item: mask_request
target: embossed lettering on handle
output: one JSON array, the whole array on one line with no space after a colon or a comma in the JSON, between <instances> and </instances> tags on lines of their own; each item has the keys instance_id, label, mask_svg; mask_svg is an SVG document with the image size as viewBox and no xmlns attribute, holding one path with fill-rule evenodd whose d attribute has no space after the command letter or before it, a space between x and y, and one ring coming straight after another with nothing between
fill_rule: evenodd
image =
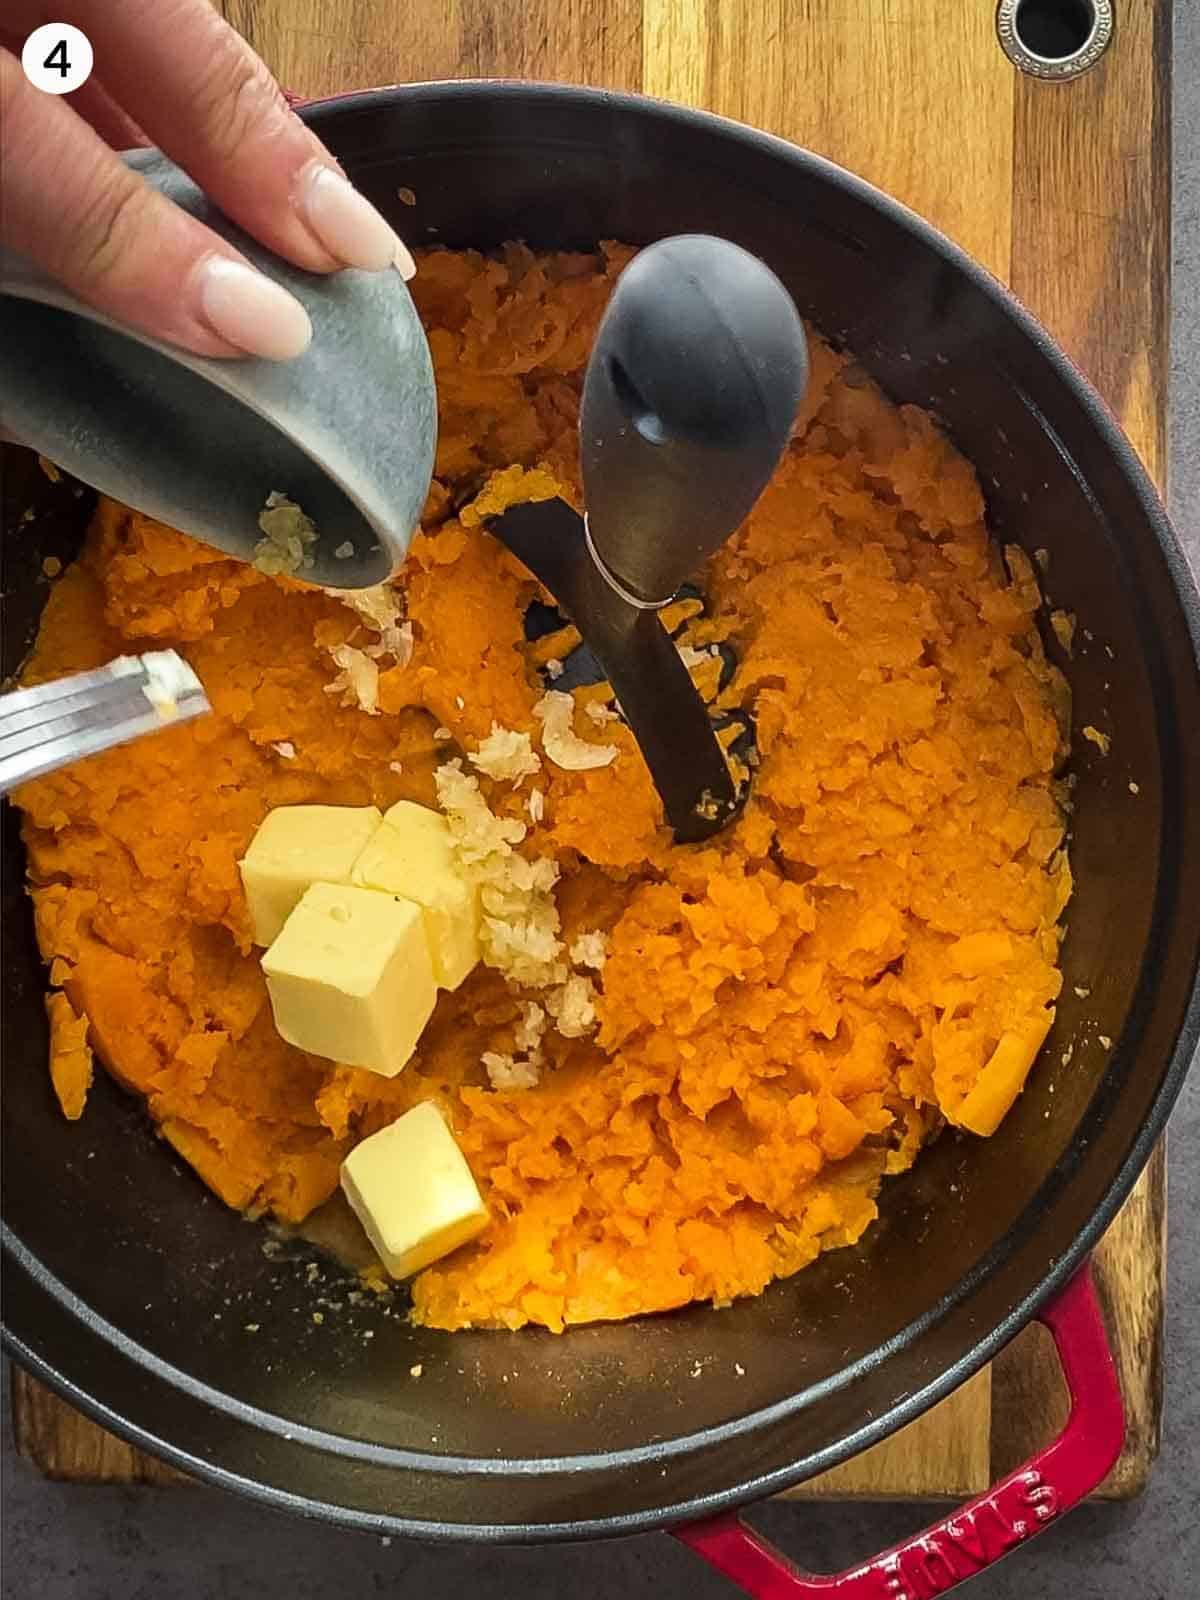
<instances>
[{"instance_id":1,"label":"embossed lettering on handle","mask_svg":"<svg viewBox=\"0 0 1200 1600\"><path fill-rule=\"evenodd\" d=\"M839 1600L930 1600L974 1576L1043 1529L1098 1487L1120 1454L1125 1426L1120 1390L1090 1272L1087 1264L1038 1316L1052 1334L1070 1394L1071 1412L1062 1433L1046 1448L987 1492L947 1518L860 1566L832 1575L805 1574L732 1514L675 1529L675 1535L758 1600L801 1600L807 1596L835 1597Z\"/></svg>"}]
</instances>

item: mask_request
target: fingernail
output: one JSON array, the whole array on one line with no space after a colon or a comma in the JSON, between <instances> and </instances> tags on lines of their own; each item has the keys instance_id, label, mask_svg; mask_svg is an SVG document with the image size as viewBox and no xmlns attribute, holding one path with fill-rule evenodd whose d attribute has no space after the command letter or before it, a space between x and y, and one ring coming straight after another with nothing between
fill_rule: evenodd
<instances>
[{"instance_id":1,"label":"fingernail","mask_svg":"<svg viewBox=\"0 0 1200 1600\"><path fill-rule=\"evenodd\" d=\"M416 273L416 262L406 245L398 239L393 263L405 282L411 281Z\"/></svg>"},{"instance_id":2,"label":"fingernail","mask_svg":"<svg viewBox=\"0 0 1200 1600\"><path fill-rule=\"evenodd\" d=\"M348 266L380 272L396 263L405 274L405 261L412 267L412 259L394 231L372 204L339 173L318 162L313 162L302 177L298 197L298 205L302 215L324 248L334 257Z\"/></svg>"},{"instance_id":3,"label":"fingernail","mask_svg":"<svg viewBox=\"0 0 1200 1600\"><path fill-rule=\"evenodd\" d=\"M307 311L288 291L245 263L213 254L199 265L199 296L202 317L213 332L245 353L273 360L289 360L305 351L313 334Z\"/></svg>"}]
</instances>

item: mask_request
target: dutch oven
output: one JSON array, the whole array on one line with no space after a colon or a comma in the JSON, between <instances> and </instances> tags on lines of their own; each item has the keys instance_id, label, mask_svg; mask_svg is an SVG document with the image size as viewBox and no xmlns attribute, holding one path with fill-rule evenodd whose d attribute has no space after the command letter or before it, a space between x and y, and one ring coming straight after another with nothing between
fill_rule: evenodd
<instances>
[{"instance_id":1,"label":"dutch oven","mask_svg":"<svg viewBox=\"0 0 1200 1600\"><path fill-rule=\"evenodd\" d=\"M979 472L996 537L1048 552L1055 603L1075 613L1096 643L1062 664L1074 689L1077 783L1070 841L1075 876L1059 1019L1023 1096L991 1140L945 1135L881 1195L881 1218L861 1242L726 1310L707 1308L565 1333L432 1333L365 1305L315 1326L299 1245L264 1249L265 1231L224 1209L154 1136L141 1108L103 1080L78 1127L61 1120L47 1082L43 970L36 950L15 812L6 806L3 841L3 1154L7 1341L17 1360L102 1424L192 1474L274 1505L377 1532L480 1541L562 1540L671 1528L759 1596L811 1591L919 1597L947 1588L1051 1521L1101 1480L1121 1447L1122 1406L1086 1262L1160 1136L1200 1034L1200 600L1149 480L1101 402L1036 322L986 273L918 217L828 162L728 121L632 97L560 87L495 82L437 84L350 95L306 107L304 116L409 242L488 248L516 238L552 250L694 232L721 233L764 258L823 333L854 351L893 398L932 409ZM1035 1316L1053 1331L1074 1403L1061 1439L972 1507L852 1573L818 1580L798 1573L739 1524L735 1508L821 1472L892 1433L962 1383ZM37 479L27 456L13 461L7 503L45 513L7 538L5 673L15 669L36 628L41 558L77 549L89 501ZM1113 1045L1065 1051L1086 1018ZM1077 735L1089 721L1112 731L1107 759Z\"/></svg>"}]
</instances>

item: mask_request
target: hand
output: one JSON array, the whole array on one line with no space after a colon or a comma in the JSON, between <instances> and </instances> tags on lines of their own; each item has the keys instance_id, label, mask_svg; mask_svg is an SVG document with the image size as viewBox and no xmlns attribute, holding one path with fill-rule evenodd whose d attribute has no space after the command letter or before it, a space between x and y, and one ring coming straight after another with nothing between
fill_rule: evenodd
<instances>
[{"instance_id":1,"label":"hand","mask_svg":"<svg viewBox=\"0 0 1200 1600\"><path fill-rule=\"evenodd\" d=\"M250 266L236 249L149 187L120 161L113 149L155 143L184 168L226 214L270 249L310 272L329 273L347 267L414 272L411 255L380 214L351 186L333 157L293 114L264 64L203 0L7 0L0 21L0 148L3 154L0 242L27 256L84 300L120 322L202 355L289 358L302 352L312 335L308 315L293 296ZM34 28L48 21L70 22L87 33L95 52L94 74L73 94L55 97L27 81L20 63L21 43Z\"/></svg>"}]
</instances>

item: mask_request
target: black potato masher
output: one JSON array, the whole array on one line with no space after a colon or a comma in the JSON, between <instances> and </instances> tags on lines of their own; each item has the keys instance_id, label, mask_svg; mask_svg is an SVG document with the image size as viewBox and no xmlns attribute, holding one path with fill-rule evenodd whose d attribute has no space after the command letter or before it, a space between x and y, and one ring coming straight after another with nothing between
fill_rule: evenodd
<instances>
[{"instance_id":1,"label":"black potato masher","mask_svg":"<svg viewBox=\"0 0 1200 1600\"><path fill-rule=\"evenodd\" d=\"M678 842L695 842L711 836L737 813L747 789L735 781L705 703L659 614L744 519L762 492L789 438L809 373L803 324L786 289L764 263L733 243L701 234L663 240L637 254L620 278L599 328L585 377L579 421L585 517L560 499L512 506L487 527L529 568L575 625L639 743Z\"/></svg>"}]
</instances>

